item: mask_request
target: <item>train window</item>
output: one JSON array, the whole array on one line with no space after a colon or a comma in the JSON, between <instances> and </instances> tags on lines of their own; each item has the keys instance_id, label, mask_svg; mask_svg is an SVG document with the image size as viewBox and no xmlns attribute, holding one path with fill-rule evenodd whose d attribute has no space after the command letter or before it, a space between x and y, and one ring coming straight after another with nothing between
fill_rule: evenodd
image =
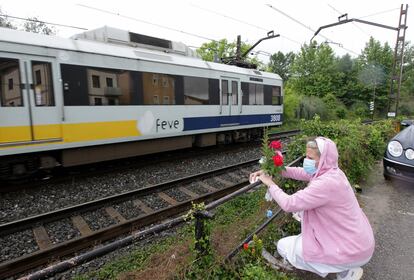
<instances>
[{"instance_id":1,"label":"train window","mask_svg":"<svg viewBox=\"0 0 414 280\"><path fill-rule=\"evenodd\" d=\"M0 58L0 94L1 106L6 107L23 106L23 101L21 89L20 84L20 72L19 63L17 59Z\"/></svg>"},{"instance_id":2,"label":"train window","mask_svg":"<svg viewBox=\"0 0 414 280\"><path fill-rule=\"evenodd\" d=\"M263 85L260 84L256 84L256 105L263 105L264 103L264 89Z\"/></svg>"},{"instance_id":3,"label":"train window","mask_svg":"<svg viewBox=\"0 0 414 280\"><path fill-rule=\"evenodd\" d=\"M65 106L105 105L111 106L116 105L138 105L138 97L137 93L139 86L138 80L140 79L138 72L124 70L88 67L73 65L61 64L61 70L63 83L64 97L64 102Z\"/></svg>"},{"instance_id":4,"label":"train window","mask_svg":"<svg viewBox=\"0 0 414 280\"><path fill-rule=\"evenodd\" d=\"M209 80L205 78L196 77L192 77L184 76L184 105L209 105Z\"/></svg>"},{"instance_id":5,"label":"train window","mask_svg":"<svg viewBox=\"0 0 414 280\"><path fill-rule=\"evenodd\" d=\"M238 82L234 81L232 81L232 105L237 105L238 103Z\"/></svg>"},{"instance_id":6,"label":"train window","mask_svg":"<svg viewBox=\"0 0 414 280\"><path fill-rule=\"evenodd\" d=\"M164 105L168 105L175 104L175 81L176 77L168 74L151 73L143 72L142 75L143 105L160 105L160 96ZM165 104L166 100L168 100L168 104ZM165 99L166 96L169 99Z\"/></svg>"},{"instance_id":7,"label":"train window","mask_svg":"<svg viewBox=\"0 0 414 280\"><path fill-rule=\"evenodd\" d=\"M281 87L277 86L272 86L272 105L282 105L282 104Z\"/></svg>"},{"instance_id":8,"label":"train window","mask_svg":"<svg viewBox=\"0 0 414 280\"><path fill-rule=\"evenodd\" d=\"M245 105L249 105L249 83L243 82L241 82L242 101L242 104Z\"/></svg>"},{"instance_id":9,"label":"train window","mask_svg":"<svg viewBox=\"0 0 414 280\"><path fill-rule=\"evenodd\" d=\"M52 68L51 63L48 62L32 61L32 68L34 88L34 92L35 102L36 106L54 106L55 104L54 99L54 95L52 75Z\"/></svg>"},{"instance_id":10,"label":"train window","mask_svg":"<svg viewBox=\"0 0 414 280\"><path fill-rule=\"evenodd\" d=\"M228 80L222 80L222 105L228 105Z\"/></svg>"},{"instance_id":11,"label":"train window","mask_svg":"<svg viewBox=\"0 0 414 280\"><path fill-rule=\"evenodd\" d=\"M249 83L248 92L248 104L251 105L263 105L264 103L264 91L263 86L264 85L260 84ZM247 99L245 99L245 101L246 103Z\"/></svg>"}]
</instances>

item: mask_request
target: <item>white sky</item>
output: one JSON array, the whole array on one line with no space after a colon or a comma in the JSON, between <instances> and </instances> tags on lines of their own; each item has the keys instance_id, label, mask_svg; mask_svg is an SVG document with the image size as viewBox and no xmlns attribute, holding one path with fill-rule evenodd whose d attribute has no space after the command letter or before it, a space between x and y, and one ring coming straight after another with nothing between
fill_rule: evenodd
<instances>
[{"instance_id":1,"label":"white sky","mask_svg":"<svg viewBox=\"0 0 414 280\"><path fill-rule=\"evenodd\" d=\"M238 34L242 36L242 40L252 45L259 39L266 36L267 31L273 30L282 37L265 41L255 48L268 53L298 51L301 43L309 42L314 33L281 13L284 13L312 29L317 30L319 26L337 22L339 14L348 13L348 18L357 18L382 24L397 27L399 19L400 5L405 3L393 0L301 0L282 1L278 0L207 0L169 0L132 1L120 0L65 0L61 1L55 0L0 0L0 6L3 12L13 16L26 18L35 16L44 21L93 29L106 25L156 37L182 42L190 46L198 47L208 40L185 34L185 32L217 40L225 38L229 41L235 40ZM355 57L364 47L370 35L384 43L386 40L394 49L397 32L390 30L357 23L350 23L324 30L319 33L338 44L330 44L338 56L347 53ZM414 43L414 24L414 5L408 8L406 39ZM58 27L58 36L68 37L83 30ZM84 7L87 6L113 12L116 15ZM276 11L267 6L268 3L282 12ZM327 39L317 36L317 41L322 42ZM12 20L17 25L22 23L18 20ZM267 61L267 57L263 55L260 59ZM343 48L336 45L341 43ZM182 31L178 32L170 29Z\"/></svg>"}]
</instances>

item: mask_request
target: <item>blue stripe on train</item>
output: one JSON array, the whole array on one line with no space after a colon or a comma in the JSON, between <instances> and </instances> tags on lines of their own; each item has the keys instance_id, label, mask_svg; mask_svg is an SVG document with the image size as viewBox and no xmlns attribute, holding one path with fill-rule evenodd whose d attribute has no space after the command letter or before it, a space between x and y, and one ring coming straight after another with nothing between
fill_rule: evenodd
<instances>
[{"instance_id":1,"label":"blue stripe on train","mask_svg":"<svg viewBox=\"0 0 414 280\"><path fill-rule=\"evenodd\" d=\"M261 114L259 115L251 115L229 116L220 116L202 117L198 117L184 118L184 131L215 128L237 126L276 122L282 121L282 114Z\"/></svg>"}]
</instances>

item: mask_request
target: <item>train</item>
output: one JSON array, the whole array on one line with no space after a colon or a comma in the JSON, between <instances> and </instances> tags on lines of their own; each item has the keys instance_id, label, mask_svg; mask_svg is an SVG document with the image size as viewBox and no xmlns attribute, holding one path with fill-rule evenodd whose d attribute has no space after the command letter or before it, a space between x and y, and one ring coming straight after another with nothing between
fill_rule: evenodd
<instances>
[{"instance_id":1,"label":"train","mask_svg":"<svg viewBox=\"0 0 414 280\"><path fill-rule=\"evenodd\" d=\"M51 170L57 166L67 167L197 146L201 147L232 142L245 141L260 134L264 127L281 125L283 120L283 81L277 74L215 62L204 61L198 57L194 50L182 43L136 33L125 30L104 26L65 38L4 28L0 28L0 180L9 180L36 173L41 170Z\"/></svg>"}]
</instances>

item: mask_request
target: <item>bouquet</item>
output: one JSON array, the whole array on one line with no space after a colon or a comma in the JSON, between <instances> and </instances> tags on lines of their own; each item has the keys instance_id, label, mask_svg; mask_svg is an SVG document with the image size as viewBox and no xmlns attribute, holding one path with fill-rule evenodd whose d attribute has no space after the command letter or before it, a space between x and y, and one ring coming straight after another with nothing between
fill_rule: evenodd
<instances>
[{"instance_id":1,"label":"bouquet","mask_svg":"<svg viewBox=\"0 0 414 280\"><path fill-rule=\"evenodd\" d=\"M262 143L262 156L259 162L262 170L268 175L272 177L278 177L283 170L285 170L284 163L284 158L282 154L282 145L281 141L277 140L269 142L269 136L267 131L265 131ZM268 201L272 200L269 192L267 192L265 198Z\"/></svg>"}]
</instances>

